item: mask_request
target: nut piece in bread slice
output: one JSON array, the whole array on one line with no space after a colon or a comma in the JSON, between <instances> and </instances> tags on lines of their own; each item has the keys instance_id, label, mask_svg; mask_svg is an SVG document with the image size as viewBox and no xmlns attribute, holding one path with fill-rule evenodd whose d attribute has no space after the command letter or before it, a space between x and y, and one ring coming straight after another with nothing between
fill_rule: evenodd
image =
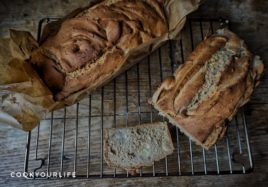
<instances>
[{"instance_id":1,"label":"nut piece in bread slice","mask_svg":"<svg viewBox=\"0 0 268 187\"><path fill-rule=\"evenodd\" d=\"M112 167L121 168L126 170L133 174L135 174L136 169L138 169L144 166L152 166L154 162L164 158L168 155L172 154L174 148L169 130L166 122L153 122L155 123L145 124L133 127L115 128L108 129L104 129L104 158L108 166Z\"/></svg>"},{"instance_id":2,"label":"nut piece in bread slice","mask_svg":"<svg viewBox=\"0 0 268 187\"><path fill-rule=\"evenodd\" d=\"M199 44L187 59L186 63L181 65L176 71L173 76L164 80L153 96L151 100L152 105L160 112L160 115L167 117L172 124L179 127L181 131L198 144L208 149L213 145L225 134L226 128L225 122L232 119L239 107L243 106L249 100L254 88L258 85L260 77L264 69L262 61L257 57L253 57L246 47L243 40L227 29L221 29L215 34L209 37Z\"/></svg>"}]
</instances>

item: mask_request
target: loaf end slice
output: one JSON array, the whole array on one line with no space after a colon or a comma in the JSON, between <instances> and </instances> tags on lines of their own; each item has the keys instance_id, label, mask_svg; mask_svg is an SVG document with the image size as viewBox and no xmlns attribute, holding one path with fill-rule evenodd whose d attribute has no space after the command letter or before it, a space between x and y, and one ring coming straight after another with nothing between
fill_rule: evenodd
<instances>
[{"instance_id":1,"label":"loaf end slice","mask_svg":"<svg viewBox=\"0 0 268 187\"><path fill-rule=\"evenodd\" d=\"M118 128L104 129L104 158L108 166L112 167L125 169L131 173L135 173L136 169L138 169L144 166L152 166L154 162L166 157L168 155L172 154L174 148L169 130L167 124L164 122L154 122L156 123L146 124L134 127Z\"/></svg>"}]
</instances>

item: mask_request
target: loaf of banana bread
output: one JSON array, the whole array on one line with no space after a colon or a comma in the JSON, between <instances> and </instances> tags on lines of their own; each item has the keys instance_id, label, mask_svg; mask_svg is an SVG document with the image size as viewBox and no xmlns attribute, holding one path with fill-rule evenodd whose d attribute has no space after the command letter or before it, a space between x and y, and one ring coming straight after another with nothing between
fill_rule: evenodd
<instances>
[{"instance_id":1,"label":"loaf of banana bread","mask_svg":"<svg viewBox=\"0 0 268 187\"><path fill-rule=\"evenodd\" d=\"M61 100L76 92L86 88L90 90L100 86L127 68L128 68L134 63L126 62L126 58L129 54L129 52L134 50L146 43L150 42L155 38L159 37L168 32L168 23L165 16L163 8L163 1L153 0L146 0L142 1L134 0L117 0L115 1L107 0L76 14L75 16L65 19L61 24L58 30L43 40L40 47L32 53L30 61L34 66L43 80L53 93L56 100Z\"/></svg>"},{"instance_id":2,"label":"loaf of banana bread","mask_svg":"<svg viewBox=\"0 0 268 187\"><path fill-rule=\"evenodd\" d=\"M198 144L207 149L216 143L218 139L222 137L225 133L226 129L225 121L230 120L241 106L248 102L254 88L259 82L259 78L263 71L263 64L258 57L253 57L244 44L243 40L239 39L235 34L226 29L221 29L215 34L201 42L187 59L186 63L181 65L176 71L173 76L166 78L154 94L151 101L153 105L161 114L169 119L171 123L179 127L181 131L187 135Z\"/></svg>"}]
</instances>

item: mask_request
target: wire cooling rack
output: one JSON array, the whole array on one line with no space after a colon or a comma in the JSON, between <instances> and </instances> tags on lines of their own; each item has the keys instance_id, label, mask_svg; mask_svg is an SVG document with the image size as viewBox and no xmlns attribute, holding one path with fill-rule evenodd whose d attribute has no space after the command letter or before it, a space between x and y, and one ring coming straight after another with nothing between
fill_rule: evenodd
<instances>
[{"instance_id":1,"label":"wire cooling rack","mask_svg":"<svg viewBox=\"0 0 268 187\"><path fill-rule=\"evenodd\" d=\"M192 175L212 175L227 174L248 173L253 170L253 164L249 141L246 119L243 111L239 111L235 118L231 121L225 137L208 151L195 144L175 127L169 124L175 149L173 154L160 161L154 163L153 167L145 167L141 169L139 175L133 176L129 175L126 171L108 167L103 159L103 128L138 125L147 122L166 120L157 114L158 112L151 107L147 102L160 83L165 77L170 76L179 65L179 64L184 63L185 59L198 43L203 40L206 35L213 32L224 24L228 26L228 21L217 19L201 19L193 18L188 20L179 41L168 41L164 45L141 62L83 100L76 104L51 113L40 123L38 127L28 133L26 145L25 160L24 164L25 172L47 172L45 173L57 172L63 174L67 172L75 172L75 178L114 178L137 177L179 176ZM38 39L45 24L58 19L52 18L45 18L40 21L38 33ZM44 177L33 175L30 179L54 178L48 175Z\"/></svg>"}]
</instances>

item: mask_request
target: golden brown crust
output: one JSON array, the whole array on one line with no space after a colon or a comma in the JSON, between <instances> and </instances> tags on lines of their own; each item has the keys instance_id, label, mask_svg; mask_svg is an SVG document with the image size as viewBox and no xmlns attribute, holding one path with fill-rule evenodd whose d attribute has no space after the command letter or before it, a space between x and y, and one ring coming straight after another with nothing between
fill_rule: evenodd
<instances>
[{"instance_id":1,"label":"golden brown crust","mask_svg":"<svg viewBox=\"0 0 268 187\"><path fill-rule=\"evenodd\" d=\"M151 102L160 114L168 118L172 124L176 125L187 135L193 139L196 143L201 145L207 149L216 143L224 134L226 130L225 122L226 118L230 120L240 107L247 102L263 71L263 64L259 61L254 61L250 53L246 48L243 41L230 31L224 29L218 31L218 33L208 38L204 41L200 43L190 56L185 64L178 68L174 74L173 78L170 77L162 83L153 96Z\"/></svg>"},{"instance_id":2,"label":"golden brown crust","mask_svg":"<svg viewBox=\"0 0 268 187\"><path fill-rule=\"evenodd\" d=\"M132 0L123 1L121 0L111 1L107 0L83 11L70 18L63 21L58 29L54 34L47 37L42 43L41 47L32 54L30 61L38 71L40 75L54 94L56 100L61 100L66 98L72 94L86 88L92 90L118 74L118 72L128 66L125 59L131 49L135 49L141 45L150 41L157 37L160 37L168 31L167 21L161 4L156 0L148 0L144 1Z\"/></svg>"}]
</instances>

